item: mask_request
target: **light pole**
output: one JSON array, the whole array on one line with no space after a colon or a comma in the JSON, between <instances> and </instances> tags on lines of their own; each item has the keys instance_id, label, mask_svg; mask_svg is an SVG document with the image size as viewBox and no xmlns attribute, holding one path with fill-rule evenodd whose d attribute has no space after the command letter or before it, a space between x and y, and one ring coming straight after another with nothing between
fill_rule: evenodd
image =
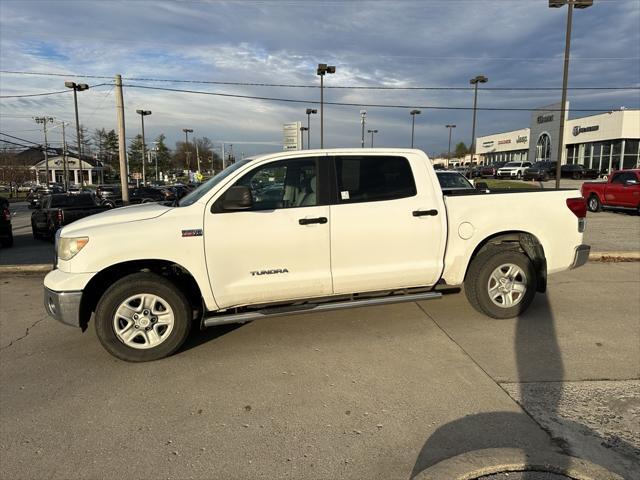
<instances>
[{"instance_id":1,"label":"light pole","mask_svg":"<svg viewBox=\"0 0 640 480\"><path fill-rule=\"evenodd\" d=\"M81 144L80 129L78 109L77 96L77 92L80 91L88 90L89 86L86 84L76 84L75 82L67 81L65 83L65 87L73 89L74 95L74 101L75 113L76 125L77 141L78 155L80 164L80 168L81 182L84 186L84 176L82 172L82 157Z\"/></svg>"},{"instance_id":2,"label":"light pole","mask_svg":"<svg viewBox=\"0 0 640 480\"><path fill-rule=\"evenodd\" d=\"M549 8L559 8L567 4L568 8L566 27L563 78L562 93L559 128L558 149L556 168L556 189L560 189L561 170L561 166L564 148L564 130L566 110L567 90L569 67L570 48L572 25L572 20L573 8L584 9L593 5L593 0L549 0Z\"/></svg>"},{"instance_id":3,"label":"light pole","mask_svg":"<svg viewBox=\"0 0 640 480\"><path fill-rule=\"evenodd\" d=\"M449 166L449 162L451 157L451 149L452 129L457 127L455 124L447 124L445 127L449 129L449 133L448 152L447 167Z\"/></svg>"},{"instance_id":4,"label":"light pole","mask_svg":"<svg viewBox=\"0 0 640 480\"><path fill-rule=\"evenodd\" d=\"M48 188L50 184L50 179L48 159L48 152L47 127L47 123L53 123L54 119L55 118L43 116L41 117L36 117L35 120L37 124L43 124L44 140L44 150L45 162L46 184Z\"/></svg>"},{"instance_id":5,"label":"light pole","mask_svg":"<svg viewBox=\"0 0 640 480\"><path fill-rule=\"evenodd\" d=\"M334 74L336 70L336 66L330 66L326 64L318 64L317 73L320 77L320 144L321 150L323 147L323 79L326 74Z\"/></svg>"},{"instance_id":6,"label":"light pole","mask_svg":"<svg viewBox=\"0 0 640 480\"><path fill-rule=\"evenodd\" d=\"M474 85L474 98L473 115L472 132L472 136L470 148L471 154L470 162L473 163L473 159L475 152L475 137L476 121L477 101L478 83L488 83L488 78L483 75L479 75L470 80L470 84Z\"/></svg>"},{"instance_id":7,"label":"light pole","mask_svg":"<svg viewBox=\"0 0 640 480\"><path fill-rule=\"evenodd\" d=\"M190 170L190 156L188 139L188 135L189 133L193 133L193 129L192 129L185 128L181 130L185 133L185 152L187 164L187 169Z\"/></svg>"},{"instance_id":8,"label":"light pole","mask_svg":"<svg viewBox=\"0 0 640 480\"><path fill-rule=\"evenodd\" d=\"M411 141L411 148L414 148L414 138L415 120L415 116L422 113L421 112L420 110L415 109L410 111L410 114L412 118L412 122Z\"/></svg>"},{"instance_id":9,"label":"light pole","mask_svg":"<svg viewBox=\"0 0 640 480\"><path fill-rule=\"evenodd\" d=\"M306 127L302 126L301 128L300 126L301 136L301 150L304 150L304 132L307 131L308 133L308 127Z\"/></svg>"},{"instance_id":10,"label":"light pole","mask_svg":"<svg viewBox=\"0 0 640 480\"><path fill-rule=\"evenodd\" d=\"M365 140L365 121L367 113L366 110L360 110L361 120L361 128L362 132L361 137L361 148L364 148Z\"/></svg>"},{"instance_id":11,"label":"light pole","mask_svg":"<svg viewBox=\"0 0 640 480\"><path fill-rule=\"evenodd\" d=\"M308 118L307 129L307 149L310 149L310 115L313 114L317 114L317 109L306 108L306 114Z\"/></svg>"},{"instance_id":12,"label":"light pole","mask_svg":"<svg viewBox=\"0 0 640 480\"><path fill-rule=\"evenodd\" d=\"M371 130L373 129L370 129L366 131L371 134L371 148L373 148L374 142L373 144L374 138L374 134L379 132L378 131L377 129Z\"/></svg>"},{"instance_id":13,"label":"light pole","mask_svg":"<svg viewBox=\"0 0 640 480\"><path fill-rule=\"evenodd\" d=\"M139 109L135 112L141 116L142 136L142 155L141 157L142 161L142 165L143 185L146 185L146 178L145 157L146 151L145 138L144 121L144 117L152 114L152 112L148 110L143 110Z\"/></svg>"}]
</instances>

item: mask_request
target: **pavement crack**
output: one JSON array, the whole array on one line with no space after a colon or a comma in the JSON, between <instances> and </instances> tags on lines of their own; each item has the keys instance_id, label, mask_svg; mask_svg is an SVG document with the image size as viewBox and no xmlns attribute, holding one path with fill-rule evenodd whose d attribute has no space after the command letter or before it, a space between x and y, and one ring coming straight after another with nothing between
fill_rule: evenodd
<instances>
[{"instance_id":1,"label":"pavement crack","mask_svg":"<svg viewBox=\"0 0 640 480\"><path fill-rule=\"evenodd\" d=\"M0 347L0 351L7 349L13 345L21 340L22 340L28 336L33 328L37 325L43 321L47 319L47 317L46 316L41 318L35 322L30 326L26 328L25 333L25 334L13 340L7 345L3 347Z\"/></svg>"}]
</instances>

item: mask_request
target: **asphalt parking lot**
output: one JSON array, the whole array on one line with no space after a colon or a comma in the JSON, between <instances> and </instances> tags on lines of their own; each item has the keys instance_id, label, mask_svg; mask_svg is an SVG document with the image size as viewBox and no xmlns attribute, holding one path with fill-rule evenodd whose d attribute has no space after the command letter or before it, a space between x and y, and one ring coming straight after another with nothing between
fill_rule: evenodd
<instances>
[{"instance_id":1,"label":"asphalt parking lot","mask_svg":"<svg viewBox=\"0 0 640 480\"><path fill-rule=\"evenodd\" d=\"M99 345L92 327L84 334L46 318L41 302L42 275L1 275L0 280L0 461L2 478L208 478L408 479L442 459L482 447L517 447L536 452L563 452L590 460L631 479L640 477L636 468L640 459L640 332L637 315L640 310L640 262L628 263L596 263L551 277L548 295L539 295L530 311L519 319L498 321L482 317L470 308L461 294L439 300L279 318L193 333L186 347L170 358L148 364L127 364L108 355Z\"/></svg>"}]
</instances>

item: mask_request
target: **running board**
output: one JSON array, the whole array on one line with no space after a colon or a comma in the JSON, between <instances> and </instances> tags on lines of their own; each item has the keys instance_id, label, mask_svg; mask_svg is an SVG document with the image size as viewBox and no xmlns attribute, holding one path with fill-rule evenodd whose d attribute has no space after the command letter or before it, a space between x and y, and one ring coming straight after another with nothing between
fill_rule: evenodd
<instances>
[{"instance_id":1,"label":"running board","mask_svg":"<svg viewBox=\"0 0 640 480\"><path fill-rule=\"evenodd\" d=\"M391 295L383 297L371 298L359 300L341 301L331 302L316 304L307 304L278 307L265 308L260 310L233 314L219 314L208 317L203 320L203 326L207 327L229 323L242 323L265 318L272 316L279 316L327 311L369 306L435 299L443 296L438 292L421 293L400 295Z\"/></svg>"}]
</instances>

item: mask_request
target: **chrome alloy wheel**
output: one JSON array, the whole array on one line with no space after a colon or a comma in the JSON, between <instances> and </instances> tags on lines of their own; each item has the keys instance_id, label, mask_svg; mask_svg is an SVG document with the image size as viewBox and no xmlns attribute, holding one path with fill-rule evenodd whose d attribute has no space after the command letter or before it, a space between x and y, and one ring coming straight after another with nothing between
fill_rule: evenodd
<instances>
[{"instance_id":1,"label":"chrome alloy wheel","mask_svg":"<svg viewBox=\"0 0 640 480\"><path fill-rule=\"evenodd\" d=\"M524 297L527 289L527 280L525 272L519 266L510 263L501 265L494 270L490 276L487 286L489 297L494 304L503 308L509 308L519 304Z\"/></svg>"},{"instance_id":2,"label":"chrome alloy wheel","mask_svg":"<svg viewBox=\"0 0 640 480\"><path fill-rule=\"evenodd\" d=\"M130 297L123 301L117 309L113 319L113 329L118 339L129 347L137 349L147 349L155 347L161 344L169 337L174 326L174 314L168 302L154 294L141 293Z\"/></svg>"}]
</instances>

